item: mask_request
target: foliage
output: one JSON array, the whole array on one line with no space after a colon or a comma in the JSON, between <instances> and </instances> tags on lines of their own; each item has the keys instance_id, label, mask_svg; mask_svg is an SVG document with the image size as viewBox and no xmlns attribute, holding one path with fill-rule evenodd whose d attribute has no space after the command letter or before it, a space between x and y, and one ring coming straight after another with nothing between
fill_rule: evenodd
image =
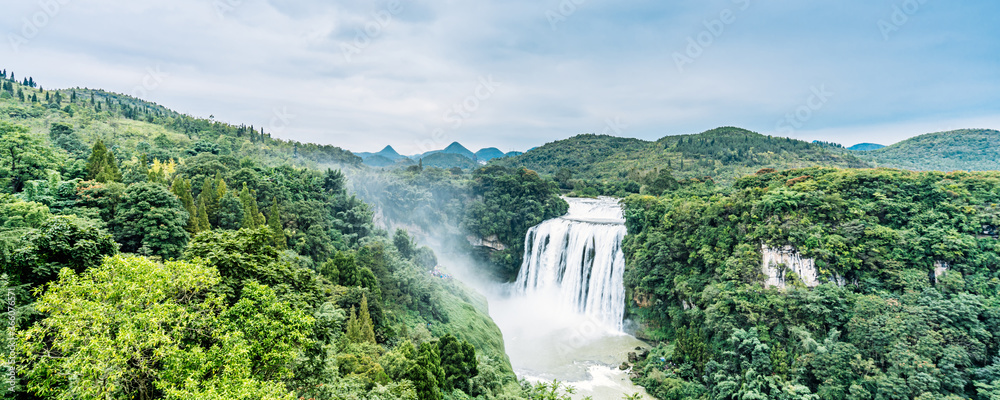
<instances>
[{"instance_id":1,"label":"foliage","mask_svg":"<svg viewBox=\"0 0 1000 400\"><path fill-rule=\"evenodd\" d=\"M166 392L166 398L180 398L181 392L193 398L218 398L222 392L241 398L289 398L278 386L251 378L248 368L274 357L274 348L262 353L258 360L253 360L253 348L272 346L271 342L257 342L254 347L238 333L228 333L219 314L227 311L209 289L220 279L214 269L195 264L176 262L158 264L143 258L118 256L109 259L102 265L78 275L67 269L60 274L60 279L39 299L38 310L47 314L45 319L19 335L21 358L27 366L28 389L39 396L63 399L88 398L158 398ZM195 390L185 367L198 365L208 384ZM205 349L205 342L217 344Z\"/></svg>"},{"instance_id":2,"label":"foliage","mask_svg":"<svg viewBox=\"0 0 1000 400\"><path fill-rule=\"evenodd\" d=\"M876 165L922 171L985 171L1000 170L1000 131L981 129L979 130L960 130L927 134L908 139L890 146L874 150L862 155L862 158L870 159Z\"/></svg>"},{"instance_id":3,"label":"foliage","mask_svg":"<svg viewBox=\"0 0 1000 400\"><path fill-rule=\"evenodd\" d=\"M564 214L568 209L568 204L558 197L558 189L554 183L540 177L536 172L521 168L513 171L502 167L491 166L477 170L474 174L473 193L480 198L471 204L463 223L471 233L482 238L494 236L502 243L508 245L505 250L491 253L490 257L497 266L495 274L502 279L511 280L515 277L519 268L523 251L523 239L529 228L545 220Z\"/></svg>"},{"instance_id":4,"label":"foliage","mask_svg":"<svg viewBox=\"0 0 1000 400\"><path fill-rule=\"evenodd\" d=\"M977 389L971 374L998 356L1000 324L995 312L1000 286L1000 244L995 237L1000 199L1000 175L993 173L919 173L890 170L851 170L812 168L803 170L767 171L741 179L730 189L684 187L660 197L632 196L625 200L628 235L624 245L628 259L625 281L629 296L629 313L648 327L642 334L669 342L636 368L643 373L638 381L659 397L833 399L874 398L986 398L989 388ZM815 261L820 287L765 288L761 270L762 246L792 249Z\"/></svg>"},{"instance_id":5,"label":"foliage","mask_svg":"<svg viewBox=\"0 0 1000 400\"><path fill-rule=\"evenodd\" d=\"M129 186L124 193L114 220L114 234L117 241L122 244L122 251L147 255L153 255L168 259L178 257L189 239L186 229L189 217L180 200L162 185L150 183L140 183Z\"/></svg>"},{"instance_id":6,"label":"foliage","mask_svg":"<svg viewBox=\"0 0 1000 400\"><path fill-rule=\"evenodd\" d=\"M694 135L667 136L654 142L603 135L585 134L547 144L519 156L491 161L491 165L514 167L522 166L551 176L565 168L581 180L592 181L592 185L608 184L615 181L640 181L642 176L654 170L671 169L674 176L682 179L711 177L715 182L727 184L740 177L766 167L782 169L818 165L842 167L863 167L868 165L845 150L827 148L821 145L787 138L766 136L742 129L730 127L722 127Z\"/></svg>"}]
</instances>

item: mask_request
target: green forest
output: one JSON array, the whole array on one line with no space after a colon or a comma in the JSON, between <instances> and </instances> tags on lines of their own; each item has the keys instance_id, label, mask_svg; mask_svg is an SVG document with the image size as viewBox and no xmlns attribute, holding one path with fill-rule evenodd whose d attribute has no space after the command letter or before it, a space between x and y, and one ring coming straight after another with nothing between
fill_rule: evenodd
<instances>
[{"instance_id":1,"label":"green forest","mask_svg":"<svg viewBox=\"0 0 1000 400\"><path fill-rule=\"evenodd\" d=\"M996 231L1000 223L1000 173L923 173L884 169L809 168L780 171L762 170L723 190L690 184L659 197L633 195L625 200L628 235L625 244L629 267L625 275L630 314L644 323L643 336L661 343L638 368L637 381L660 399L996 399L1000 394L1000 244ZM811 289L790 273L787 288L765 287L761 265L763 244L776 249L788 246L814 260L823 284Z\"/></svg>"},{"instance_id":2,"label":"green forest","mask_svg":"<svg viewBox=\"0 0 1000 400\"><path fill-rule=\"evenodd\" d=\"M6 379L0 389L5 398L272 399L562 399L567 391L558 384L531 385L517 380L505 355L502 335L487 314L486 299L456 281L428 274L438 264L435 254L403 230L388 231L375 227L372 207L351 193L347 176L365 173L358 157L340 148L273 139L262 129L184 116L131 97L89 89L45 90L32 79L19 80L4 71L0 107L0 255L9 309L13 311L3 342L11 354L3 360ZM411 179L445 178L442 185L453 185L457 206L439 213L461 225L466 207L489 201L490 194L467 192L474 181L508 181L527 172L500 170L467 179L437 168L416 166ZM561 205L556 193L539 178L541 186L524 188L553 207ZM538 218L559 214L558 209L539 212Z\"/></svg>"},{"instance_id":3,"label":"green forest","mask_svg":"<svg viewBox=\"0 0 1000 400\"><path fill-rule=\"evenodd\" d=\"M456 166L451 153L390 169L370 168L343 148L278 139L262 128L191 117L133 97L90 89L44 90L36 81L1 71L0 88L0 259L9 314L0 395L12 399L566 399L572 390L557 382L532 384L518 380L505 353L502 333L490 318L486 298L437 270L448 263L421 243L430 238L474 256L497 282L513 281L521 265L526 230L568 211L563 196L623 198L626 221L626 317L638 327L634 334L652 345L651 354L632 368L632 379L658 399L953 399L996 400L1000 392L1000 172L962 172L990 168L995 131L964 131L927 135L875 151L855 152L831 143L810 143L727 127L694 135L668 136L654 142L589 134L551 143L518 156ZM789 271L786 287L769 287L761 264L764 248L791 249L816 263L819 284L815 286ZM958 172L916 172L879 166ZM973 164L948 164L958 158Z\"/></svg>"}]
</instances>

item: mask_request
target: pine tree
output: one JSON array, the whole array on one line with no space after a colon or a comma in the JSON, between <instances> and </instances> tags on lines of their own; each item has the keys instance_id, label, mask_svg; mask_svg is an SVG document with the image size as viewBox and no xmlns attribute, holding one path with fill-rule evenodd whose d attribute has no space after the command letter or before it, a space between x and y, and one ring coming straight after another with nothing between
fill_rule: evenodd
<instances>
[{"instance_id":1,"label":"pine tree","mask_svg":"<svg viewBox=\"0 0 1000 400\"><path fill-rule=\"evenodd\" d=\"M352 306L349 318L346 325L346 330L345 334L347 339L350 343L359 343L362 341L362 337L359 320L358 319L356 309Z\"/></svg>"},{"instance_id":2,"label":"pine tree","mask_svg":"<svg viewBox=\"0 0 1000 400\"><path fill-rule=\"evenodd\" d=\"M116 182L121 181L121 174L117 164L117 160L112 152L108 150L102 141L98 139L93 148L87 164L87 180L96 180L100 182Z\"/></svg>"},{"instance_id":3,"label":"pine tree","mask_svg":"<svg viewBox=\"0 0 1000 400\"><path fill-rule=\"evenodd\" d=\"M208 219L207 208L204 201L203 197L199 196L199 200L197 208L197 215L194 222L194 233L198 233L210 230L211 226Z\"/></svg>"},{"instance_id":4,"label":"pine tree","mask_svg":"<svg viewBox=\"0 0 1000 400\"><path fill-rule=\"evenodd\" d=\"M264 225L264 216L260 213L258 205L254 194L250 192L245 182L244 182L239 198L243 208L243 217L241 227L244 228L256 229Z\"/></svg>"},{"instance_id":5,"label":"pine tree","mask_svg":"<svg viewBox=\"0 0 1000 400\"><path fill-rule=\"evenodd\" d=\"M192 234L197 233L196 227L197 225L198 211L191 190L191 182L181 177L176 177L171 186L171 190L181 201L185 209L189 214L189 220L185 230Z\"/></svg>"},{"instance_id":6,"label":"pine tree","mask_svg":"<svg viewBox=\"0 0 1000 400\"><path fill-rule=\"evenodd\" d=\"M218 197L218 191L212 178L206 177L203 182L201 190L198 196L199 206L199 213L204 212L206 215L206 222L211 226L217 226L217 212L218 210L220 197Z\"/></svg>"},{"instance_id":7,"label":"pine tree","mask_svg":"<svg viewBox=\"0 0 1000 400\"><path fill-rule=\"evenodd\" d=\"M267 219L267 223L272 235L272 244L279 250L283 250L287 248L287 241L280 218L280 208L275 197L270 208L270 213Z\"/></svg>"},{"instance_id":8,"label":"pine tree","mask_svg":"<svg viewBox=\"0 0 1000 400\"><path fill-rule=\"evenodd\" d=\"M363 295L358 315L360 332L362 341L367 342L372 344L376 344L373 323L368 306L367 296Z\"/></svg>"}]
</instances>

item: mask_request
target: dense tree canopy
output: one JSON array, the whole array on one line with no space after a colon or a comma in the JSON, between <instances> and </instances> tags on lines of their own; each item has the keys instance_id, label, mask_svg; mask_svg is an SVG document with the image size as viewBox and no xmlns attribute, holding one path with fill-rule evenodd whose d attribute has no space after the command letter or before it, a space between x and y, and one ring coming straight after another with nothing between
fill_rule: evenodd
<instances>
[{"instance_id":1,"label":"dense tree canopy","mask_svg":"<svg viewBox=\"0 0 1000 400\"><path fill-rule=\"evenodd\" d=\"M641 382L660 398L734 399L738 398L837 399L989 398L994 383L975 378L993 368L1000 351L1000 314L996 314L1000 299L1000 242L995 237L1000 199L1000 176L994 173L917 173L888 170L846 170L815 168L780 172L768 171L737 181L733 188L724 190L688 185L659 198L635 196L626 199L628 236L625 245L630 264L626 276L631 313L646 324L648 337L670 340L643 364ZM811 289L791 274L786 290L763 286L762 245L780 249L786 246L815 261L821 286Z\"/></svg>"}]
</instances>

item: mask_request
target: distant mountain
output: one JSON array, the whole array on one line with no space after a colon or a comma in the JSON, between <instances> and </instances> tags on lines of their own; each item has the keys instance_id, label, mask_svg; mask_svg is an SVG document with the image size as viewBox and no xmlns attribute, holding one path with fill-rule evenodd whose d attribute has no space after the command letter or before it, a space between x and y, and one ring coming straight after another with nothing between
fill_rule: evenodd
<instances>
[{"instance_id":1,"label":"distant mountain","mask_svg":"<svg viewBox=\"0 0 1000 400\"><path fill-rule=\"evenodd\" d=\"M388 159L394 161L399 159L406 158L397 152L390 146L387 146L380 151L376 153L366 153L368 152L360 153L354 153L363 159L375 156L380 156Z\"/></svg>"},{"instance_id":2,"label":"distant mountain","mask_svg":"<svg viewBox=\"0 0 1000 400\"><path fill-rule=\"evenodd\" d=\"M372 154L366 157L363 157L363 164L370 166L377 167L385 167L394 165L395 161L387 157L377 154Z\"/></svg>"},{"instance_id":3,"label":"distant mountain","mask_svg":"<svg viewBox=\"0 0 1000 400\"><path fill-rule=\"evenodd\" d=\"M524 152L516 151L510 151L503 156L508 157L513 157L518 156L524 154Z\"/></svg>"},{"instance_id":4,"label":"distant mountain","mask_svg":"<svg viewBox=\"0 0 1000 400\"><path fill-rule=\"evenodd\" d=\"M550 143L518 156L492 161L499 165L513 167L523 166L541 173L552 174L567 167L575 178L602 180L639 179L640 174L657 169L670 169L677 178L699 178L708 176L720 183L732 182L737 177L752 174L763 168L784 169L819 165L843 167L866 167L870 165L843 149L787 138L766 136L740 128L724 127L693 135L668 136L654 142L631 138L622 138L605 135L585 134Z\"/></svg>"},{"instance_id":5,"label":"distant mountain","mask_svg":"<svg viewBox=\"0 0 1000 400\"><path fill-rule=\"evenodd\" d=\"M475 153L476 158L480 161L488 161L492 159L505 157L507 155L495 147L491 147L489 148L485 148L480 150Z\"/></svg>"},{"instance_id":6,"label":"distant mountain","mask_svg":"<svg viewBox=\"0 0 1000 400\"><path fill-rule=\"evenodd\" d=\"M966 129L961 130L924 134L863 155L879 166L924 171L953 171L958 170L977 171L1000 170L1000 131L987 129Z\"/></svg>"},{"instance_id":7,"label":"distant mountain","mask_svg":"<svg viewBox=\"0 0 1000 400\"><path fill-rule=\"evenodd\" d=\"M420 160L420 161L424 167L433 167L445 169L456 167L464 169L472 169L478 167L478 164L470 158L460 154L440 152L428 155Z\"/></svg>"},{"instance_id":8,"label":"distant mountain","mask_svg":"<svg viewBox=\"0 0 1000 400\"><path fill-rule=\"evenodd\" d=\"M454 142L440 152L442 153L451 154L455 154L463 156L471 160L475 160L475 154L457 142Z\"/></svg>"},{"instance_id":9,"label":"distant mountain","mask_svg":"<svg viewBox=\"0 0 1000 400\"><path fill-rule=\"evenodd\" d=\"M877 150L886 147L885 145L870 143L861 143L855 145L848 148L848 150L855 151L868 151Z\"/></svg>"}]
</instances>

